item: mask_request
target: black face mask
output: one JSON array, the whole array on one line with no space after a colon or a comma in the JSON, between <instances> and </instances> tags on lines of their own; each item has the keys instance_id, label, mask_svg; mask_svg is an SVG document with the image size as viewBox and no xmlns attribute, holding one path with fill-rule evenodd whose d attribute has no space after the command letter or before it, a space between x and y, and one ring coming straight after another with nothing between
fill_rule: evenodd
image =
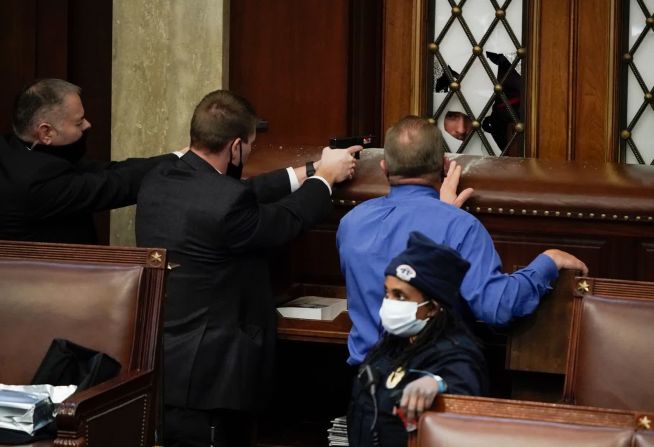
<instances>
[{"instance_id":1,"label":"black face mask","mask_svg":"<svg viewBox=\"0 0 654 447\"><path fill-rule=\"evenodd\" d=\"M226 175L239 180L241 179L243 169L242 150L242 145L243 144L239 143L239 151L240 157L239 165L233 165L232 160L231 149L230 152L230 159L227 168Z\"/></svg>"},{"instance_id":2,"label":"black face mask","mask_svg":"<svg viewBox=\"0 0 654 447\"><path fill-rule=\"evenodd\" d=\"M88 131L84 131L80 139L73 143L66 145L58 146L37 144L32 150L38 152L46 153L66 160L73 164L78 162L86 154L87 148Z\"/></svg>"}]
</instances>

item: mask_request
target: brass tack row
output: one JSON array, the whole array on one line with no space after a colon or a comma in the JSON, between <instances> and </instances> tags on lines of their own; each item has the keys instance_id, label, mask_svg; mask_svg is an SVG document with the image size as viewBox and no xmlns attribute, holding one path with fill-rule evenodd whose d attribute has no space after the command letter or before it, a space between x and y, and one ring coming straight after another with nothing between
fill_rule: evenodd
<instances>
[{"instance_id":1,"label":"brass tack row","mask_svg":"<svg viewBox=\"0 0 654 447\"><path fill-rule=\"evenodd\" d=\"M510 208L507 213L513 215L517 213L524 215L531 214L535 216L541 215L559 217L563 214L559 211L539 210L516 209ZM616 215L618 214L608 215L603 213L598 216L602 219L606 219L630 221L630 220L651 222L654 221L654 216L642 216ZM564 215L569 218L582 218L586 217L592 219L596 217L596 213L589 213L585 214L581 212L565 212ZM490 207L484 209L486 213L493 214L502 214L506 211L502 207L495 209ZM481 213L483 208L475 206L474 211L476 213ZM469 212L471 211L471 207L467 206L464 209Z\"/></svg>"}]
</instances>

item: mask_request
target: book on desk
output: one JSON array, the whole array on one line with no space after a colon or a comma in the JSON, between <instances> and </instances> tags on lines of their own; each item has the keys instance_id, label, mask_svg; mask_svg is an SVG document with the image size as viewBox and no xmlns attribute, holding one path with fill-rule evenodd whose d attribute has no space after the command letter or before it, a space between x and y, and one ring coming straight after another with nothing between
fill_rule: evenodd
<instances>
[{"instance_id":1,"label":"book on desk","mask_svg":"<svg viewBox=\"0 0 654 447\"><path fill-rule=\"evenodd\" d=\"M331 298L315 296L302 296L285 303L281 306L277 308L278 312L285 318L307 319L318 320L333 320L342 312L347 310L347 300L342 298Z\"/></svg>"}]
</instances>

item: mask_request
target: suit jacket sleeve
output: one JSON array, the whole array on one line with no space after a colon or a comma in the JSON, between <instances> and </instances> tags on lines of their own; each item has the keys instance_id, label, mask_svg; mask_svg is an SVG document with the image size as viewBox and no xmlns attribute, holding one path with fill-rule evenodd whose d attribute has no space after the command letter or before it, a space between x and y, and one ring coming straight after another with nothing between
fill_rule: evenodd
<instances>
[{"instance_id":1,"label":"suit jacket sleeve","mask_svg":"<svg viewBox=\"0 0 654 447\"><path fill-rule=\"evenodd\" d=\"M232 249L243 250L272 247L281 245L288 242L294 238L302 231L317 223L327 216L331 209L330 195L327 186L319 180L315 179L307 181L295 192L274 203L260 203L252 189L245 189L236 201L226 219L226 233Z\"/></svg>"},{"instance_id":2,"label":"suit jacket sleeve","mask_svg":"<svg viewBox=\"0 0 654 447\"><path fill-rule=\"evenodd\" d=\"M115 162L107 169L85 171L66 165L60 165L53 169L53 165L44 165L38 176L40 180L31 186L28 195L32 209L35 215L44 218L56 215L74 214L82 212L93 212L122 207L136 203L137 194L142 180L146 173L162 160L177 158L173 153L144 159L130 159L120 162Z\"/></svg>"},{"instance_id":3,"label":"suit jacket sleeve","mask_svg":"<svg viewBox=\"0 0 654 447\"><path fill-rule=\"evenodd\" d=\"M259 203L270 203L280 200L287 195L291 193L290 182L287 171L284 169L280 169L256 176L249 179L246 182L252 189Z\"/></svg>"}]
</instances>

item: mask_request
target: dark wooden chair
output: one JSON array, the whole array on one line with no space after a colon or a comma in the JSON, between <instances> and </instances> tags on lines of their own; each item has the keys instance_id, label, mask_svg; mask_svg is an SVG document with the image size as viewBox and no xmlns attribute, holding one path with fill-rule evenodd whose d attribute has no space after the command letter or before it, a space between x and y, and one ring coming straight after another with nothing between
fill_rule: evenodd
<instances>
[{"instance_id":1,"label":"dark wooden chair","mask_svg":"<svg viewBox=\"0 0 654 447\"><path fill-rule=\"evenodd\" d=\"M566 402L599 407L638 410L654 412L654 390L652 379L654 375L654 351L651 344L654 339L654 283L590 278L576 278L572 325L564 391Z\"/></svg>"},{"instance_id":2,"label":"dark wooden chair","mask_svg":"<svg viewBox=\"0 0 654 447\"><path fill-rule=\"evenodd\" d=\"M14 242L0 241L0 378L0 382L10 384L28 384L54 338L62 338L110 355L121 363L122 369L117 377L71 396L61 406L56 418L58 431L54 442L40 442L34 445L77 446L150 446L154 444L155 417L158 398L156 393L158 352L160 348L160 332L165 269L165 250L155 249Z\"/></svg>"},{"instance_id":3,"label":"dark wooden chair","mask_svg":"<svg viewBox=\"0 0 654 447\"><path fill-rule=\"evenodd\" d=\"M458 447L462 446L543 447L547 446L568 447L604 447L615 446L630 447L638 435L641 439L641 445L646 446L652 432L645 428L651 417L636 412L557 404L463 396L444 395L437 398L433 408L421 417L417 431L410 435L408 447Z\"/></svg>"}]
</instances>

